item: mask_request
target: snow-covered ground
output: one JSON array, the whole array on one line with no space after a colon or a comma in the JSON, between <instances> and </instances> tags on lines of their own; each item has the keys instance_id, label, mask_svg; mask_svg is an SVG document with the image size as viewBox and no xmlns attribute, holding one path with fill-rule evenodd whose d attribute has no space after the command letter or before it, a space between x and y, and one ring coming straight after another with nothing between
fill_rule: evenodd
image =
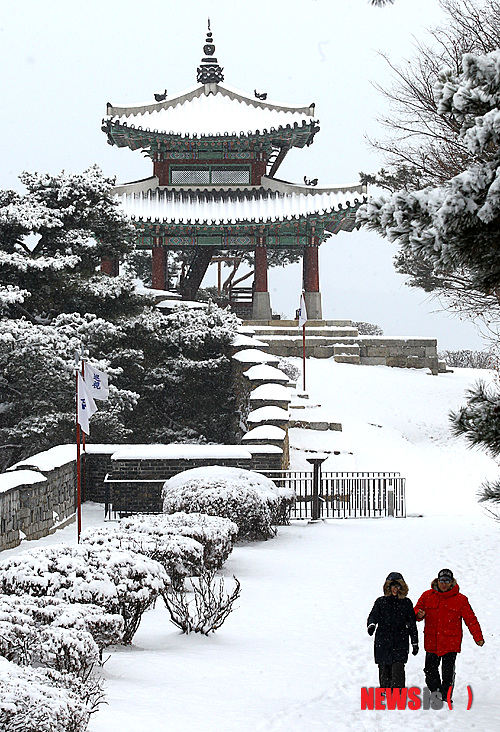
<instances>
[{"instance_id":1,"label":"snow-covered ground","mask_svg":"<svg viewBox=\"0 0 500 732\"><path fill-rule=\"evenodd\" d=\"M491 520L476 503L475 494L479 482L498 473L494 461L477 451L466 450L464 443L451 438L446 413L463 402L466 386L487 372L464 370L433 377L422 371L334 364L331 360L307 360L307 388L311 403L322 406L299 411L317 419L324 417L344 425L343 433L292 430L293 468L306 468L306 450L332 451L324 468L334 470L399 470L407 479L408 519L341 520L282 527L274 540L238 545L224 567L228 584L233 573L241 580L242 592L237 608L218 632L210 637L184 636L171 624L161 602L145 616L132 646L112 649L102 672L106 682L107 700L90 724L90 732L193 732L308 731L323 730L480 730L488 732L500 729L499 670L500 643L499 586L500 525ZM360 687L377 685L377 669L373 661L373 639L366 634L366 618L388 572L402 571L415 602L443 566L451 567L477 615L485 637L485 647L477 648L466 629L458 662L454 710L360 711ZM420 653L407 663L407 686L424 686L422 636ZM74 525L52 536L0 554L6 556L34 545L75 540ZM84 505L84 524L102 524L102 508L94 504ZM471 710L467 711L467 685L472 686L474 701Z\"/></svg>"}]
</instances>

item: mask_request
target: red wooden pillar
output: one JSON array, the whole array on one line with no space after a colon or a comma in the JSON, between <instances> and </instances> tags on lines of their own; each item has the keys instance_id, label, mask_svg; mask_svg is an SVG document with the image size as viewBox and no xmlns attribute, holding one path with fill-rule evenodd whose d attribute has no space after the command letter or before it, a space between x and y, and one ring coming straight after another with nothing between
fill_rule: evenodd
<instances>
[{"instance_id":1,"label":"red wooden pillar","mask_svg":"<svg viewBox=\"0 0 500 732\"><path fill-rule=\"evenodd\" d=\"M266 237L259 235L257 238L257 245L255 251L255 275L254 273L255 289L256 292L268 292L267 261L267 254Z\"/></svg>"},{"instance_id":2,"label":"red wooden pillar","mask_svg":"<svg viewBox=\"0 0 500 732\"><path fill-rule=\"evenodd\" d=\"M166 289L165 274L165 250L163 246L157 246L158 238L155 238L155 245L152 249L152 285L153 289L164 290Z\"/></svg>"},{"instance_id":3,"label":"red wooden pillar","mask_svg":"<svg viewBox=\"0 0 500 732\"><path fill-rule=\"evenodd\" d=\"M303 270L304 292L319 292L319 238L314 235L308 237L308 242L304 250L303 263Z\"/></svg>"},{"instance_id":4,"label":"red wooden pillar","mask_svg":"<svg viewBox=\"0 0 500 732\"><path fill-rule=\"evenodd\" d=\"M109 276L118 276L119 272L119 262L118 258L113 258L101 257L101 264L100 268L103 273Z\"/></svg>"},{"instance_id":5,"label":"red wooden pillar","mask_svg":"<svg viewBox=\"0 0 500 732\"><path fill-rule=\"evenodd\" d=\"M319 283L319 237L315 235L313 230L313 234L308 237L308 242L304 249L303 260L303 279L304 293L307 313L310 320L322 320L322 314L321 297Z\"/></svg>"},{"instance_id":6,"label":"red wooden pillar","mask_svg":"<svg viewBox=\"0 0 500 732\"><path fill-rule=\"evenodd\" d=\"M252 316L253 320L265 320L267 321L272 319L272 314L268 289L267 262L267 244L265 235L261 231L256 238L254 275L253 311Z\"/></svg>"}]
</instances>

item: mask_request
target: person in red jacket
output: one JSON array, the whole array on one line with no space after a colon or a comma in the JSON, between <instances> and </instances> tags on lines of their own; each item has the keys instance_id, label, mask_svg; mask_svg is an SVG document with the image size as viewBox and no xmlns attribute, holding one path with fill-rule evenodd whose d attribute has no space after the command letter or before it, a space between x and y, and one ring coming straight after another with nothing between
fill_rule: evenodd
<instances>
[{"instance_id":1,"label":"person in red jacket","mask_svg":"<svg viewBox=\"0 0 500 732\"><path fill-rule=\"evenodd\" d=\"M426 653L424 671L427 686L432 693L440 690L443 700L447 700L448 690L454 685L456 655L460 652L463 634L462 627L463 619L478 646L484 646L483 635L478 621L466 597L459 592L459 586L450 569L442 569L431 583L431 589L424 592L414 607L417 620L425 619L424 636L424 646ZM441 677L438 669L441 663Z\"/></svg>"}]
</instances>

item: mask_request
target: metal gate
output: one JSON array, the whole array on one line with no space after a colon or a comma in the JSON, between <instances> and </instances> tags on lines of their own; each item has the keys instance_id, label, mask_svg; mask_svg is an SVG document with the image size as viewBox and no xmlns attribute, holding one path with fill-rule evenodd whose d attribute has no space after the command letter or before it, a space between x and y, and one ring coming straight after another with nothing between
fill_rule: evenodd
<instances>
[{"instance_id":1,"label":"metal gate","mask_svg":"<svg viewBox=\"0 0 500 732\"><path fill-rule=\"evenodd\" d=\"M294 491L296 498L295 504L291 509L291 518L305 519L316 518L372 518L388 516L406 517L405 490L405 479L396 472L317 472L316 480L314 471L283 471L262 471L279 486L290 488Z\"/></svg>"}]
</instances>

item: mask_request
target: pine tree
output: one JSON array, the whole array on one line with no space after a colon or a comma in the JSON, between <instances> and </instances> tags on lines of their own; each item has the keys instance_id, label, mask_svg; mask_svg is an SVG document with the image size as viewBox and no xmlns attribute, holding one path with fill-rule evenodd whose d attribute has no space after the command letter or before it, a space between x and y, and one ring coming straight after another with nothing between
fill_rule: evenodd
<instances>
[{"instance_id":1,"label":"pine tree","mask_svg":"<svg viewBox=\"0 0 500 732\"><path fill-rule=\"evenodd\" d=\"M430 186L418 191L399 191L388 197L381 197L370 202L362 208L358 220L399 245L403 256L420 257L428 267L429 277L436 273L445 276L466 271L476 291L500 302L500 126L500 50L481 55L465 54L462 60L463 72L457 75L446 69L440 74L436 92L439 112L453 116L460 128L460 132L473 161L464 171L438 186ZM468 391L468 403L450 416L455 435L464 435L471 445L483 448L496 457L500 454L500 391L497 386L488 387L481 381ZM482 486L482 500L500 501L500 481Z\"/></svg>"},{"instance_id":2,"label":"pine tree","mask_svg":"<svg viewBox=\"0 0 500 732\"><path fill-rule=\"evenodd\" d=\"M471 150L463 133L463 124L453 109L440 103L439 88L442 84L443 68L453 77L459 78L463 71L462 60L465 54L483 55L500 47L500 0L439 0L445 20L441 26L429 29L430 42L416 42L413 57L398 66L385 58L393 73L393 84L389 87L377 87L389 103L390 112L381 117L380 121L387 131L387 138L369 140L382 155L386 166L377 175L361 174L363 181L392 192L421 190L446 185L449 180L476 164L488 161L490 153L487 149ZM447 306L473 317L481 316L488 321L492 315L496 316L500 308L493 291L485 293L484 287L477 288L477 275L465 264L442 268L415 248L406 248L395 256L396 270L407 276L406 285L418 287L444 300Z\"/></svg>"},{"instance_id":3,"label":"pine tree","mask_svg":"<svg viewBox=\"0 0 500 732\"><path fill-rule=\"evenodd\" d=\"M177 440L205 441L227 438L232 410L231 368L229 345L236 327L235 317L213 306L207 313L182 310L170 315L153 308L147 298L137 295L130 276L109 277L99 272L101 256L122 257L132 252L133 230L119 212L111 194L114 181L105 178L96 166L80 174L42 175L24 173L20 178L28 190L24 195L11 191L0 192L0 469L55 444L74 440L74 353L83 346L93 364L111 375L110 397L92 418L90 442L109 442Z\"/></svg>"}]
</instances>

